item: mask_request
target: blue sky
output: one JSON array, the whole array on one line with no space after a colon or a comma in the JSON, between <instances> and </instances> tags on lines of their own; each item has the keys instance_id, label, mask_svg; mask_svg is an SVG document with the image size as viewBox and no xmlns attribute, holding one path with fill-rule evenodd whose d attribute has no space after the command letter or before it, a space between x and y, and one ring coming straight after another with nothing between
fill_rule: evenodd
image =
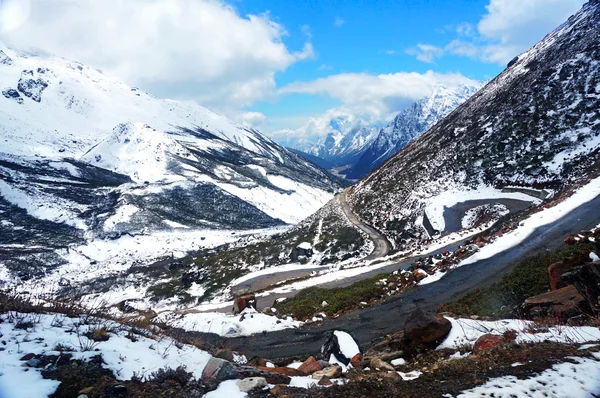
<instances>
[{"instance_id":1,"label":"blue sky","mask_svg":"<svg viewBox=\"0 0 600 398\"><path fill-rule=\"evenodd\" d=\"M298 81L307 82L342 73L360 73L375 75L403 72L425 73L430 70L441 74L458 73L465 77L485 82L501 72L509 59L527 49L579 8L584 2L564 0L552 13L552 1L471 0L345 1L338 0L328 1L298 0L291 2L268 0L242 1L231 2L241 15L268 13L270 19L284 26L288 34L281 37L290 49L300 49L308 39L314 47L314 57L292 65L286 70L275 75L277 87L284 87ZM270 131L286 128L300 128L309 118L337 107L343 107L344 101L326 92L315 93L291 93L258 101L246 109L266 115L265 130ZM453 51L447 47L455 40L469 47ZM485 47L502 46L495 54L486 53ZM503 30L515 30L520 37L505 36ZM426 45L425 51L420 51L419 44Z\"/></svg>"},{"instance_id":2,"label":"blue sky","mask_svg":"<svg viewBox=\"0 0 600 398\"><path fill-rule=\"evenodd\" d=\"M282 141L288 138L313 140L329 133L329 120L343 117L352 125L386 123L407 104L430 94L436 85L474 84L473 80L488 80L499 73L510 59L529 48L580 8L586 0L292 0L103 0L75 1L53 0L0 0L0 41L15 49L39 50L83 62L158 96L195 101L237 121L257 128Z\"/></svg>"}]
</instances>

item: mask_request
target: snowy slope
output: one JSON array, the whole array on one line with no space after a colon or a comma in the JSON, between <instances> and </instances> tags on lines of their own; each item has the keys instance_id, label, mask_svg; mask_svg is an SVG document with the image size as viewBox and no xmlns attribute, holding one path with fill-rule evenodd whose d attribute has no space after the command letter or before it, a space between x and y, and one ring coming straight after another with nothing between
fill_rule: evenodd
<instances>
[{"instance_id":1,"label":"snowy slope","mask_svg":"<svg viewBox=\"0 0 600 398\"><path fill-rule=\"evenodd\" d=\"M344 172L347 178L354 179L361 178L378 167L417 137L453 111L481 87L482 85L474 81L470 84L462 84L455 86L438 85L433 89L433 93L428 97L414 103L397 115L388 125L381 129L376 138L364 152L354 166Z\"/></svg>"},{"instance_id":2,"label":"snowy slope","mask_svg":"<svg viewBox=\"0 0 600 398\"><path fill-rule=\"evenodd\" d=\"M0 252L0 266L19 264L19 270L40 259L52 269L66 261L56 250L98 239L117 239L123 235L145 235L177 229L256 229L297 222L313 213L331 198L339 186L337 181L324 171L265 137L257 131L234 123L194 103L160 99L108 77L93 68L59 58L20 53L7 48L0 43Z\"/></svg>"},{"instance_id":3,"label":"snowy slope","mask_svg":"<svg viewBox=\"0 0 600 398\"><path fill-rule=\"evenodd\" d=\"M591 2L531 49L511 62L505 71L475 94L461 106L359 183L349 197L356 212L366 221L377 227L393 240L396 246L411 245L417 241L429 239L431 233L424 225L425 210L431 204L443 205L439 199L444 197L453 200L459 192L480 191L489 193L494 197L502 197L501 189L510 185L561 191L575 184L596 177L600 171L600 53L600 3Z\"/></svg>"}]
</instances>

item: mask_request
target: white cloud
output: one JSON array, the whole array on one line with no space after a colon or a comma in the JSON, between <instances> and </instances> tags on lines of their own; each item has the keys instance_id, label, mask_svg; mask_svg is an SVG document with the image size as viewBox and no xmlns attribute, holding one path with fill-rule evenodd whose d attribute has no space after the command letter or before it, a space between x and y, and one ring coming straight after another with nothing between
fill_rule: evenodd
<instances>
[{"instance_id":1,"label":"white cloud","mask_svg":"<svg viewBox=\"0 0 600 398\"><path fill-rule=\"evenodd\" d=\"M410 49L406 52L411 55L415 55L417 59L423 62L429 63L433 63L436 59L441 57L444 53L444 49L438 47L433 45L428 44L424 44L418 43L416 49Z\"/></svg>"},{"instance_id":2,"label":"white cloud","mask_svg":"<svg viewBox=\"0 0 600 398\"><path fill-rule=\"evenodd\" d=\"M316 69L321 71L326 70L331 70L334 68L330 65L326 64L323 64L321 65Z\"/></svg>"},{"instance_id":3,"label":"white cloud","mask_svg":"<svg viewBox=\"0 0 600 398\"><path fill-rule=\"evenodd\" d=\"M406 50L410 54L415 56L421 61L431 63L436 59L446 54L453 54L475 58L487 62L504 64L517 55L525 51L539 41L548 33L565 21L573 14L579 10L586 0L491 0L486 7L487 12L478 23L476 31L470 23L459 24L456 28L456 33L458 37L442 47L437 47L430 44L418 44L416 48Z\"/></svg>"},{"instance_id":4,"label":"white cloud","mask_svg":"<svg viewBox=\"0 0 600 398\"><path fill-rule=\"evenodd\" d=\"M384 52L388 55L395 55L396 53L396 51L392 49L389 49Z\"/></svg>"},{"instance_id":5,"label":"white cloud","mask_svg":"<svg viewBox=\"0 0 600 398\"><path fill-rule=\"evenodd\" d=\"M254 112L250 111L248 112L244 112L238 115L236 119L237 122L242 124L248 127L259 129L265 124L266 117L263 113L259 112Z\"/></svg>"},{"instance_id":6,"label":"white cloud","mask_svg":"<svg viewBox=\"0 0 600 398\"><path fill-rule=\"evenodd\" d=\"M351 124L362 125L380 124L388 122L400 111L412 102L432 94L435 87L440 86L453 87L459 85L478 85L479 83L456 73L441 74L430 71L422 74L405 72L388 74L374 75L363 73L343 73L307 82L296 82L279 89L280 94L296 93L314 95L326 95L339 101L341 105L336 108L330 109L320 116L308 118L304 126L296 130L299 137L318 137L328 133L330 121L336 118L342 117L348 120Z\"/></svg>"},{"instance_id":7,"label":"white cloud","mask_svg":"<svg viewBox=\"0 0 600 398\"><path fill-rule=\"evenodd\" d=\"M340 17L335 17L334 22L334 26L338 28L343 26L345 24L345 20Z\"/></svg>"},{"instance_id":8,"label":"white cloud","mask_svg":"<svg viewBox=\"0 0 600 398\"><path fill-rule=\"evenodd\" d=\"M287 34L282 26L272 21L268 14L240 16L234 8L218 0L124 0L80 1L47 0L31 2L31 13L25 22L2 31L0 37L7 45L19 48L40 48L48 52L86 63L99 68L128 82L161 96L195 99L202 104L223 111L239 109L272 94L276 86L274 78L276 72L283 71L295 62L314 57L314 51L310 41L298 52L290 51L281 40ZM3 0L20 2L29 4L30 0ZM303 31L310 40L310 30Z\"/></svg>"}]
</instances>

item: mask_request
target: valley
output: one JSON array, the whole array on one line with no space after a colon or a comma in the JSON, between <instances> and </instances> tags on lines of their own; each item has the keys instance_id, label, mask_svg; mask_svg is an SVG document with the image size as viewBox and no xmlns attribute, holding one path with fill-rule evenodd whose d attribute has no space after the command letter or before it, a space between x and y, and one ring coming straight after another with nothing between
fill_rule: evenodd
<instances>
[{"instance_id":1,"label":"valley","mask_svg":"<svg viewBox=\"0 0 600 398\"><path fill-rule=\"evenodd\" d=\"M320 56L311 45L322 27L299 25L306 42L302 51L287 52L289 32L268 13L237 15L247 4L175 0L171 10L143 9L152 22L137 30L156 29L143 42L153 48L169 42L164 14L178 22L195 7L206 7L201 16L220 9L222 21L258 30L270 45L251 43L253 60L234 64L241 80L257 72L256 60L269 61L273 70L243 85L233 78L221 92L215 89L226 69L191 64L171 70L167 80L119 79L119 68L101 69L40 50L19 45L0 20L0 52L0 398L252 397L357 397L598 396L600 390L600 0L588 1L519 53L492 78L441 72L449 57L458 66L486 63L493 45L487 16L477 24L448 25L435 34L459 37L443 47L422 43L404 50L377 50L381 67L389 64L380 57L411 57L432 67L422 73L331 72L333 62L313 68L314 80L288 82L281 76L294 62L311 62ZM248 39L250 31L219 31L213 35L197 34L199 42ZM210 48L211 60L249 55L231 43ZM135 72L163 73L172 60L166 57ZM197 98L216 100L228 102L217 113L197 104ZM491 15L507 4L485 0L484 9ZM334 107L319 115L300 115L318 108L319 100ZM202 27L216 19L196 17L193 22ZM157 96L162 89L177 95L175 100ZM340 31L346 21L336 16L334 27ZM146 83L148 91L123 81ZM179 77L191 73L194 79L178 82ZM291 106L299 116L285 115Z\"/></svg>"}]
</instances>

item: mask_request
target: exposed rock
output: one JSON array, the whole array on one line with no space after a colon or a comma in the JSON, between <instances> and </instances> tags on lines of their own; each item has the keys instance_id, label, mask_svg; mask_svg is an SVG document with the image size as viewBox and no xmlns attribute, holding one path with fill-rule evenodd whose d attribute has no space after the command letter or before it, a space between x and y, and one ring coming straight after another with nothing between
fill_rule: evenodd
<instances>
[{"instance_id":1,"label":"exposed rock","mask_svg":"<svg viewBox=\"0 0 600 398\"><path fill-rule=\"evenodd\" d=\"M267 380L262 377L252 377L248 378L242 379L237 382L237 387L243 392L248 392L255 389L262 388L267 386Z\"/></svg>"},{"instance_id":2,"label":"exposed rock","mask_svg":"<svg viewBox=\"0 0 600 398\"><path fill-rule=\"evenodd\" d=\"M581 314L586 305L586 301L578 291L575 286L571 285L560 289L535 296L526 299L522 306L525 314L532 318L550 315L565 320L571 317Z\"/></svg>"},{"instance_id":3,"label":"exposed rock","mask_svg":"<svg viewBox=\"0 0 600 398\"><path fill-rule=\"evenodd\" d=\"M275 373L283 375L292 377L293 376L301 376L300 372L296 369L285 367L274 367L276 368L260 367L260 366L256 368L258 369L265 372Z\"/></svg>"},{"instance_id":4,"label":"exposed rock","mask_svg":"<svg viewBox=\"0 0 600 398\"><path fill-rule=\"evenodd\" d=\"M7 65L12 65L13 63L12 59L7 55L4 51L0 50L0 64Z\"/></svg>"},{"instance_id":5,"label":"exposed rock","mask_svg":"<svg viewBox=\"0 0 600 398\"><path fill-rule=\"evenodd\" d=\"M255 356L251 358L250 358L247 363L249 366L260 367L258 366L265 367L267 366L267 361L261 357L259 356Z\"/></svg>"},{"instance_id":6,"label":"exposed rock","mask_svg":"<svg viewBox=\"0 0 600 398\"><path fill-rule=\"evenodd\" d=\"M222 359L227 361L232 362L234 361L234 355L232 351L227 349L222 349L218 351L217 351L214 356L216 358Z\"/></svg>"},{"instance_id":7,"label":"exposed rock","mask_svg":"<svg viewBox=\"0 0 600 398\"><path fill-rule=\"evenodd\" d=\"M238 314L242 312L243 310L247 308L251 308L256 309L256 299L254 295L246 295L238 298L234 300L234 305L233 310L234 314Z\"/></svg>"},{"instance_id":8,"label":"exposed rock","mask_svg":"<svg viewBox=\"0 0 600 398\"><path fill-rule=\"evenodd\" d=\"M322 370L322 368L316 360L315 358L311 356L305 361L303 363L300 367L297 368L297 371L303 376L307 376L312 374L315 372Z\"/></svg>"},{"instance_id":9,"label":"exposed rock","mask_svg":"<svg viewBox=\"0 0 600 398\"><path fill-rule=\"evenodd\" d=\"M382 358L376 357L372 357L370 361L370 367L375 370L388 371L395 371L394 367L381 359Z\"/></svg>"},{"instance_id":10,"label":"exposed rock","mask_svg":"<svg viewBox=\"0 0 600 398\"><path fill-rule=\"evenodd\" d=\"M569 271L573 266L564 262L560 262L552 264L548 268L548 272L550 284L552 290L557 290L566 286L568 284L563 280L562 276L565 272Z\"/></svg>"},{"instance_id":11,"label":"exposed rock","mask_svg":"<svg viewBox=\"0 0 600 398\"><path fill-rule=\"evenodd\" d=\"M363 359L364 358L362 354L358 353L352 358L350 362L355 369L360 369L361 367L360 365Z\"/></svg>"},{"instance_id":12,"label":"exposed rock","mask_svg":"<svg viewBox=\"0 0 600 398\"><path fill-rule=\"evenodd\" d=\"M600 313L600 263L595 262L579 266L574 268L569 272L563 275L563 279L573 284L577 290L585 299L590 309L596 313Z\"/></svg>"},{"instance_id":13,"label":"exposed rock","mask_svg":"<svg viewBox=\"0 0 600 398\"><path fill-rule=\"evenodd\" d=\"M319 380L324 376L325 376L331 379L340 377L342 373L342 369L341 366L337 365L332 365L334 366L327 367L320 371L318 371L312 374L312 378L318 380Z\"/></svg>"},{"instance_id":14,"label":"exposed rock","mask_svg":"<svg viewBox=\"0 0 600 398\"><path fill-rule=\"evenodd\" d=\"M41 78L33 79L33 71L23 71L22 75L18 83L17 87L18 91L27 97L37 102L41 102L41 95L44 90L48 87L48 82Z\"/></svg>"},{"instance_id":15,"label":"exposed rock","mask_svg":"<svg viewBox=\"0 0 600 398\"><path fill-rule=\"evenodd\" d=\"M328 362L328 361L320 359L321 360L317 360L317 362L322 369L326 368L332 365Z\"/></svg>"},{"instance_id":16,"label":"exposed rock","mask_svg":"<svg viewBox=\"0 0 600 398\"><path fill-rule=\"evenodd\" d=\"M225 360L213 357L208 362L203 370L201 377L202 382L204 383L209 391L216 389L220 383L224 381L238 378L238 372L235 365Z\"/></svg>"},{"instance_id":17,"label":"exposed rock","mask_svg":"<svg viewBox=\"0 0 600 398\"><path fill-rule=\"evenodd\" d=\"M417 309L409 318L406 322L404 329L405 335L412 341L423 344L430 344L442 341L448 334L452 327L451 323L444 317L433 312L426 312L421 309Z\"/></svg>"},{"instance_id":18,"label":"exposed rock","mask_svg":"<svg viewBox=\"0 0 600 398\"><path fill-rule=\"evenodd\" d=\"M475 353L481 352L495 347L501 344L503 340L502 336L495 335L489 334L484 334L478 338L474 344L473 351Z\"/></svg>"},{"instance_id":19,"label":"exposed rock","mask_svg":"<svg viewBox=\"0 0 600 398\"><path fill-rule=\"evenodd\" d=\"M12 99L16 101L20 104L24 103L23 102L23 98L22 98L17 90L10 88L6 89L2 91L3 96L9 99Z\"/></svg>"},{"instance_id":20,"label":"exposed rock","mask_svg":"<svg viewBox=\"0 0 600 398\"><path fill-rule=\"evenodd\" d=\"M322 376L320 380L319 380L317 384L320 386L329 386L333 384L330 379L330 378L326 376Z\"/></svg>"},{"instance_id":21,"label":"exposed rock","mask_svg":"<svg viewBox=\"0 0 600 398\"><path fill-rule=\"evenodd\" d=\"M280 373L271 372L269 371L275 368L262 368L260 369L248 366L240 366L238 369L238 374L237 378L241 379L255 377L264 377L269 384L281 384L288 385L291 381L291 377Z\"/></svg>"}]
</instances>

